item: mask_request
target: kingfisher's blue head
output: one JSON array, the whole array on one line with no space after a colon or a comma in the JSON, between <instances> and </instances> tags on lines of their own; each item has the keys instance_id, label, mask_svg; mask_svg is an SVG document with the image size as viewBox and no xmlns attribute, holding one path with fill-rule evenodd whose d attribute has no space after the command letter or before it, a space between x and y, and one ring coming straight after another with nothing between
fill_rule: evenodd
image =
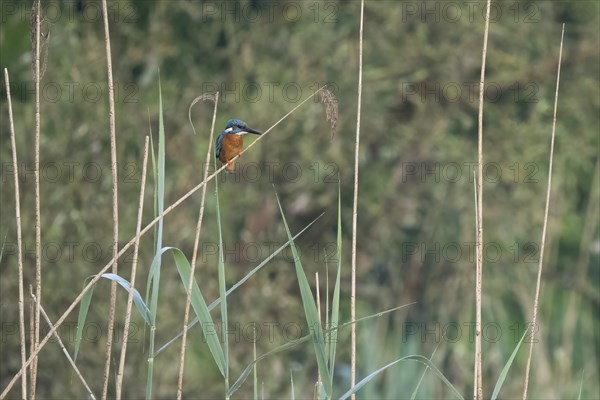
<instances>
[{"instance_id":1,"label":"kingfisher's blue head","mask_svg":"<svg viewBox=\"0 0 600 400\"><path fill-rule=\"evenodd\" d=\"M247 123L239 119L231 119L227 121L227 123L224 132L231 134L243 135L249 133L260 135L262 133L249 127L245 124Z\"/></svg>"},{"instance_id":2,"label":"kingfisher's blue head","mask_svg":"<svg viewBox=\"0 0 600 400\"><path fill-rule=\"evenodd\" d=\"M262 133L258 131L247 126L246 122L239 119L232 119L228 120L225 128L218 137L216 143L216 155L218 159L220 157L223 144L223 138L229 134L237 135L241 136L250 133L258 135L261 135Z\"/></svg>"}]
</instances>

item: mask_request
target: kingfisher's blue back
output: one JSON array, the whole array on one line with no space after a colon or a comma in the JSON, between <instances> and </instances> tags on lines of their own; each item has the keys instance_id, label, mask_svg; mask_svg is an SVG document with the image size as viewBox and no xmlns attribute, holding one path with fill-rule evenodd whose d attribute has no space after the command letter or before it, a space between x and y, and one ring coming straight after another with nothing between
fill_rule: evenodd
<instances>
[{"instance_id":1,"label":"kingfisher's blue back","mask_svg":"<svg viewBox=\"0 0 600 400\"><path fill-rule=\"evenodd\" d=\"M234 168L232 160L240 154L243 150L243 135L250 133L260 135L261 132L248 127L246 123L239 119L232 119L228 120L225 128L219 135L216 140L215 151L216 156L222 163L227 165L226 170L229 172L233 172Z\"/></svg>"}]
</instances>

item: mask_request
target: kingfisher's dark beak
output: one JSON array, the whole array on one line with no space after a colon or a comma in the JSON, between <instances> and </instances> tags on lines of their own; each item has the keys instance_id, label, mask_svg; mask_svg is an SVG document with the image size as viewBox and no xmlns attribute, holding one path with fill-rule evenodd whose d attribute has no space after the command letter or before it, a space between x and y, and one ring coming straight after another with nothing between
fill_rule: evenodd
<instances>
[{"instance_id":1,"label":"kingfisher's dark beak","mask_svg":"<svg viewBox=\"0 0 600 400\"><path fill-rule=\"evenodd\" d=\"M243 128L246 132L258 135L260 135L263 133L261 132L260 132L251 128L247 127Z\"/></svg>"}]
</instances>

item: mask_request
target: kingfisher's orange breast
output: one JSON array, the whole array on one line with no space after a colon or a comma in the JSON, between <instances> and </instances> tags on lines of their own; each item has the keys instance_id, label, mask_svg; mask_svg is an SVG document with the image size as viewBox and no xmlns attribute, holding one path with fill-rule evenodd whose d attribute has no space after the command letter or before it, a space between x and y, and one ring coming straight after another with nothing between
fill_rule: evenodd
<instances>
[{"instance_id":1,"label":"kingfisher's orange breast","mask_svg":"<svg viewBox=\"0 0 600 400\"><path fill-rule=\"evenodd\" d=\"M227 134L222 141L221 150L219 158L222 163L227 164L235 157L241 153L243 149L243 136L234 134ZM231 164L226 168L229 172L234 170L233 164Z\"/></svg>"}]
</instances>

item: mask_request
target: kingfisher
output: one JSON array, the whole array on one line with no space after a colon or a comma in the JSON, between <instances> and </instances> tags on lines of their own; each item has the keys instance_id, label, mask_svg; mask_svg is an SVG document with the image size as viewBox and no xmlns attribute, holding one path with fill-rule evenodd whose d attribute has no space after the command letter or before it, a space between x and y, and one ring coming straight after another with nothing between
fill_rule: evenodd
<instances>
[{"instance_id":1,"label":"kingfisher","mask_svg":"<svg viewBox=\"0 0 600 400\"><path fill-rule=\"evenodd\" d=\"M235 168L232 159L239 155L243 149L243 135L250 133L258 135L261 135L262 133L247 126L246 122L239 119L229 119L223 132L221 132L216 141L216 157L224 164L226 164L225 170L228 172L233 172Z\"/></svg>"}]
</instances>

